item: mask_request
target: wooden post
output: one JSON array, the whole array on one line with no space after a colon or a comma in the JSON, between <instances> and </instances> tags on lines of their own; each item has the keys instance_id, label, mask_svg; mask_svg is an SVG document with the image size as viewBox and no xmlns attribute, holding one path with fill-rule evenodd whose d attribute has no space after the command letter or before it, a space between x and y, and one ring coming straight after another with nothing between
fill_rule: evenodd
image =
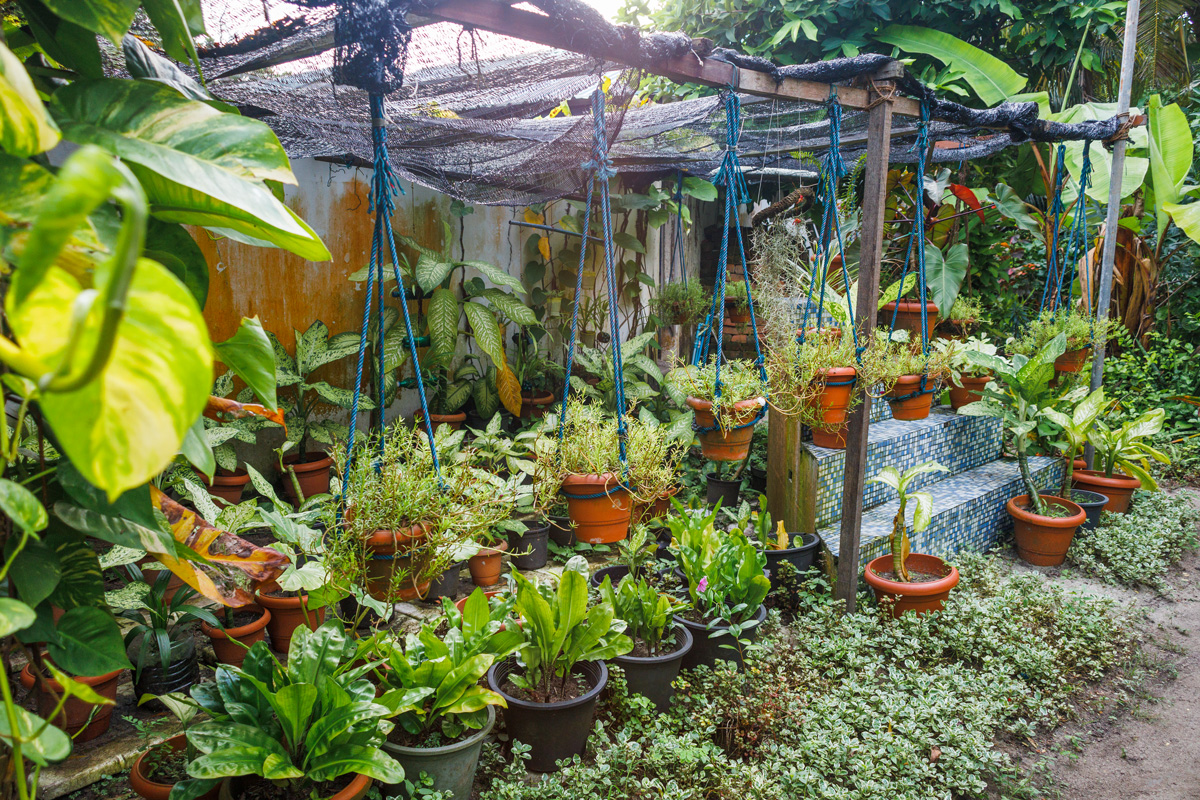
<instances>
[{"instance_id":1,"label":"wooden post","mask_svg":"<svg viewBox=\"0 0 1200 800\"><path fill-rule=\"evenodd\" d=\"M874 335L879 291L887 178L889 163L893 103L889 96L894 87L894 79L901 76L903 67L893 62L878 73L871 84L877 99L868 112L868 136L865 171L856 308L858 312L856 323L860 344L866 344ZM845 601L845 611L855 610L859 573L860 537L871 400L868 395L849 418L844 474L836 596Z\"/></svg>"}]
</instances>

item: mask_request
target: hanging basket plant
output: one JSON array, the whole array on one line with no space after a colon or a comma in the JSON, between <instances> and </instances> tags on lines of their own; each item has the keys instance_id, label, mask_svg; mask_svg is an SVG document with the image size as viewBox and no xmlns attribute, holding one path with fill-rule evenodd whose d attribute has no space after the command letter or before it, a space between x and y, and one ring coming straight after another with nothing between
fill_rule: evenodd
<instances>
[{"instance_id":1,"label":"hanging basket plant","mask_svg":"<svg viewBox=\"0 0 1200 800\"><path fill-rule=\"evenodd\" d=\"M1027 326L1020 337L1015 340L1009 348L1011 353L1030 357L1037 353L1060 333L1066 337L1066 350L1054 360L1055 375L1074 374L1083 371L1090 360L1093 343L1107 338L1111 325L1109 319L1095 319L1080 311L1062 312L1044 311Z\"/></svg>"},{"instance_id":2,"label":"hanging basket plant","mask_svg":"<svg viewBox=\"0 0 1200 800\"><path fill-rule=\"evenodd\" d=\"M801 343L798 338L769 351L766 366L771 387L772 407L789 417L796 417L812 430L813 442L817 446L834 449L845 449L847 420L850 411L861 402L863 389L869 384L856 358L853 337L829 337L824 329L819 333L809 332Z\"/></svg>"},{"instance_id":3,"label":"hanging basket plant","mask_svg":"<svg viewBox=\"0 0 1200 800\"><path fill-rule=\"evenodd\" d=\"M757 366L747 360L731 360L721 365L719 372L716 364L682 367L671 371L666 379L685 399L686 404L694 413L695 427L703 455L708 460L722 462L746 460L755 424L762 418L766 405L767 387Z\"/></svg>"},{"instance_id":4,"label":"hanging basket plant","mask_svg":"<svg viewBox=\"0 0 1200 800\"><path fill-rule=\"evenodd\" d=\"M928 418L935 397L939 395L943 384L950 374L950 357L946 352L933 349L926 353L914 352L910 343L894 341L876 341L869 350L876 378L889 405L894 419L912 421Z\"/></svg>"}]
</instances>

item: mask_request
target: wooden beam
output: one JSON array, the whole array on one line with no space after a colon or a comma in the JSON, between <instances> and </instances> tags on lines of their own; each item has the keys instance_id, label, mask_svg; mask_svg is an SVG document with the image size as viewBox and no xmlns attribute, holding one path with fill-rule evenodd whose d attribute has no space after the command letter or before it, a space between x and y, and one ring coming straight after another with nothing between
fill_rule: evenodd
<instances>
[{"instance_id":1,"label":"wooden beam","mask_svg":"<svg viewBox=\"0 0 1200 800\"><path fill-rule=\"evenodd\" d=\"M855 320L860 342L869 342L874 336L877 300L879 293L884 219L887 197L886 189L891 139L890 135L894 100L886 98L869 110L860 249L859 280L856 306L861 315ZM846 612L855 610L859 573L860 539L871 402L869 394L864 392L863 401L849 418L842 501L836 596L844 601ZM876 76L874 85L886 95L892 87L892 79L900 75L900 64L893 64Z\"/></svg>"},{"instance_id":2,"label":"wooden beam","mask_svg":"<svg viewBox=\"0 0 1200 800\"><path fill-rule=\"evenodd\" d=\"M565 23L534 12L522 10L495 0L447 0L434 8L425 10L426 15L465 26L486 30L555 48L586 54L650 71L681 83L696 83L718 88L734 87L739 92L765 97L823 104L828 100L831 88L829 84L787 78L777 84L770 74L737 67L727 62L690 54L654 63L639 63L624 50L590 38L588 32L569 29ZM876 95L870 88L834 87L841 105L847 108L862 110L868 108ZM919 117L920 101L896 96L891 102L894 112L905 116Z\"/></svg>"}]
</instances>

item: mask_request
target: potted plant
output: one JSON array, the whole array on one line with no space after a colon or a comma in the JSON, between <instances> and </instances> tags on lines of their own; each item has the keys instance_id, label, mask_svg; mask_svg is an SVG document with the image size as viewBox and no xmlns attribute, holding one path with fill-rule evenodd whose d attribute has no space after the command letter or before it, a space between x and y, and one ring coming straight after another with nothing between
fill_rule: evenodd
<instances>
[{"instance_id":1,"label":"potted plant","mask_svg":"<svg viewBox=\"0 0 1200 800\"><path fill-rule=\"evenodd\" d=\"M502 696L507 704L503 715L510 738L530 746L528 768L541 772L555 771L559 760L583 753L591 729L596 702L607 684L608 672L603 661L630 652L634 643L622 632L626 625L615 617L614 607L603 598L589 607L586 577L577 570L586 568L586 561L577 555L563 572L556 589L536 585L518 573L512 573L516 584L516 611L525 624L520 628L525 637L516 657L493 663L487 674L488 687Z\"/></svg>"},{"instance_id":2,"label":"potted plant","mask_svg":"<svg viewBox=\"0 0 1200 800\"><path fill-rule=\"evenodd\" d=\"M224 607L217 626L201 621L201 631L210 639L218 663L240 666L249 647L259 641L265 640L267 626L271 619L271 613L268 609L252 604L240 608Z\"/></svg>"},{"instance_id":3,"label":"potted plant","mask_svg":"<svg viewBox=\"0 0 1200 800\"><path fill-rule=\"evenodd\" d=\"M584 374L571 375L570 382L571 390L591 403L601 407L611 415L617 412L617 400L616 391L617 381L611 345L602 349L580 344L576 349L573 369ZM662 385L663 375L656 362L644 352L647 347L656 344L657 331L646 331L620 344L620 352L622 372L621 379L627 402L655 396L658 392L652 384Z\"/></svg>"},{"instance_id":4,"label":"potted plant","mask_svg":"<svg viewBox=\"0 0 1200 800\"><path fill-rule=\"evenodd\" d=\"M467 415L463 409L472 396L473 381L479 377L476 367L471 364L463 364L453 371L448 367L435 364L428 364L422 368L422 379L431 422L436 429L444 424L455 430L461 429L466 421ZM419 407L413 416L417 427L424 428L423 412Z\"/></svg>"},{"instance_id":5,"label":"potted plant","mask_svg":"<svg viewBox=\"0 0 1200 800\"><path fill-rule=\"evenodd\" d=\"M1116 513L1124 513L1128 510L1133 491L1139 488L1157 490L1157 483L1149 471L1149 459L1170 464L1168 457L1151 446L1146 440L1161 431L1166 416L1163 408L1153 408L1115 428L1098 416L1087 440L1094 446L1099 470L1077 470L1072 477L1073 487L1104 493L1109 498L1104 509ZM1125 475L1117 474L1119 468Z\"/></svg>"},{"instance_id":6,"label":"potted plant","mask_svg":"<svg viewBox=\"0 0 1200 800\"><path fill-rule=\"evenodd\" d=\"M886 467L868 482L885 484L898 492L899 504L889 539L890 553L872 560L866 566L864 577L881 603L895 619L910 610L919 614L941 610L950 592L958 584L959 576L955 568L936 556L910 552L907 519L908 504L913 503L912 529L915 534L926 530L933 516L933 497L927 492L908 491L912 481L919 475L931 472L948 472L947 468L933 460L909 468L901 474L895 467Z\"/></svg>"},{"instance_id":7,"label":"potted plant","mask_svg":"<svg viewBox=\"0 0 1200 800\"><path fill-rule=\"evenodd\" d=\"M736 526L761 548L766 558L766 569L772 588L778 587L781 568L785 563L802 575L813 566L820 541L816 534L788 532L782 519L774 524L770 513L767 509L767 498L760 495L757 510L751 511L748 503L743 503L735 518Z\"/></svg>"},{"instance_id":8,"label":"potted plant","mask_svg":"<svg viewBox=\"0 0 1200 800\"><path fill-rule=\"evenodd\" d=\"M197 751L187 742L186 732L198 714L199 706L183 694L173 693L156 697L144 696L139 699L139 706L151 700L164 706L180 723L182 732L162 742L142 749L129 772L130 787L137 795L145 800L168 800L175 784L188 779L187 764L196 757ZM218 788L214 786L195 800L217 800Z\"/></svg>"},{"instance_id":9,"label":"potted plant","mask_svg":"<svg viewBox=\"0 0 1200 800\"><path fill-rule=\"evenodd\" d=\"M32 662L26 664L19 676L20 683L27 690L36 690L35 694L38 716L60 729L76 743L89 741L106 733L110 726L122 668L94 676L70 675L59 669L47 656L41 656L39 665ZM42 674L38 667L44 668L49 675Z\"/></svg>"},{"instance_id":10,"label":"potted plant","mask_svg":"<svg viewBox=\"0 0 1200 800\"><path fill-rule=\"evenodd\" d=\"M982 304L976 299L959 294L955 299L949 312L947 321L957 335L961 338L965 338L975 330L983 316Z\"/></svg>"},{"instance_id":11,"label":"potted plant","mask_svg":"<svg viewBox=\"0 0 1200 800\"><path fill-rule=\"evenodd\" d=\"M235 401L228 399L234 388L234 371L226 371L214 381L212 396L224 402L211 402L204 418L205 440L211 448L217 469L211 479L203 478L211 495L235 506L240 501L246 486L250 481L250 472L241 468L233 445L234 440L249 445L256 445L258 432L265 427L276 427L283 419L282 412L268 412L263 406L251 403L255 396L251 387L244 388Z\"/></svg>"},{"instance_id":12,"label":"potted plant","mask_svg":"<svg viewBox=\"0 0 1200 800\"><path fill-rule=\"evenodd\" d=\"M314 630L324 622L327 605L339 599L331 586L330 570L326 560L327 550L325 538L321 532L292 518L278 504L276 509L259 509L260 518L270 528L274 541L272 548L288 558L288 564L275 581L258 586L255 591L255 603L271 612L265 625L273 649L281 653L288 653L294 632L302 626Z\"/></svg>"},{"instance_id":13,"label":"potted plant","mask_svg":"<svg viewBox=\"0 0 1200 800\"><path fill-rule=\"evenodd\" d=\"M891 330L894 320L894 329L909 331L910 337L917 341L921 341L921 311L922 303L918 300L910 300L900 299L884 304L881 310L878 324ZM926 334L931 337L938 321L939 309L935 303L927 301L924 305L926 316Z\"/></svg>"},{"instance_id":14,"label":"potted plant","mask_svg":"<svg viewBox=\"0 0 1200 800\"><path fill-rule=\"evenodd\" d=\"M664 516L670 509L670 499L680 490L679 471L690 447L692 431L685 416L667 424L654 424L640 416L629 420L626 441L629 471L628 483L633 489L631 520L634 524Z\"/></svg>"},{"instance_id":15,"label":"potted plant","mask_svg":"<svg viewBox=\"0 0 1200 800\"><path fill-rule=\"evenodd\" d=\"M514 371L521 388L521 406L520 417L525 420L542 418L556 399L554 393L555 379L563 376L565 368L542 353L541 341L545 335L545 329L540 326L520 329L512 336L516 346L514 357Z\"/></svg>"},{"instance_id":16,"label":"potted plant","mask_svg":"<svg viewBox=\"0 0 1200 800\"><path fill-rule=\"evenodd\" d=\"M982 392L992 377L986 369L976 366L968 357L968 352L976 352L994 356L998 349L985 336L971 337L964 341L952 339L940 339L933 342L934 347L946 357L949 377L949 394L952 408L956 411L965 405L982 400Z\"/></svg>"},{"instance_id":17,"label":"potted plant","mask_svg":"<svg viewBox=\"0 0 1200 800\"><path fill-rule=\"evenodd\" d=\"M620 456L617 422L596 405L581 403L572 403L562 427L560 443L552 459L576 538L590 544L610 544L626 537L631 523L632 500L626 484L623 465Z\"/></svg>"},{"instance_id":18,"label":"potted plant","mask_svg":"<svg viewBox=\"0 0 1200 800\"><path fill-rule=\"evenodd\" d=\"M617 556L614 563L599 568L592 572L589 582L592 588L598 589L606 579L611 583L619 583L625 576L643 577L647 575L658 555L658 544L655 538L650 535L645 525L635 525L631 530L630 536L617 544Z\"/></svg>"},{"instance_id":19,"label":"potted plant","mask_svg":"<svg viewBox=\"0 0 1200 800\"><path fill-rule=\"evenodd\" d=\"M652 313L664 325L693 325L703 318L709 304L700 281L695 280L683 282L665 284L659 287L656 294L651 300Z\"/></svg>"},{"instance_id":20,"label":"potted plant","mask_svg":"<svg viewBox=\"0 0 1200 800\"><path fill-rule=\"evenodd\" d=\"M871 364L880 384L886 387L885 396L889 404L894 419L911 421L924 419L929 416L935 395L939 392L941 384L950 371L948 354L934 349L925 355L905 341L877 340L868 350L869 358L863 360Z\"/></svg>"},{"instance_id":21,"label":"potted plant","mask_svg":"<svg viewBox=\"0 0 1200 800\"><path fill-rule=\"evenodd\" d=\"M804 337L790 336L780 345L770 348L765 362L772 391L772 406L788 417L796 417L811 429L814 446L843 450L846 445L846 423L850 410L861 401L863 390L872 383L868 375L860 375L853 337L841 335L840 329L830 328L838 335L830 336L808 332Z\"/></svg>"},{"instance_id":22,"label":"potted plant","mask_svg":"<svg viewBox=\"0 0 1200 800\"><path fill-rule=\"evenodd\" d=\"M1018 553L1025 561L1040 566L1055 566L1062 563L1076 530L1087 518L1083 509L1070 500L1040 493L1029 468L1028 457L1029 444L1041 421L1047 419L1045 409L1060 405L1070 392L1057 395L1050 388L1056 358L1061 355L1066 344L1066 335L1059 333L1031 358L1017 353L1009 360L996 355L970 353L969 357L975 364L992 372L996 378L984 392L984 400L961 407L960 413L990 416L1000 418L1012 440L1026 494L1010 499L1005 507L1014 521L1014 536Z\"/></svg>"},{"instance_id":23,"label":"potted plant","mask_svg":"<svg viewBox=\"0 0 1200 800\"><path fill-rule=\"evenodd\" d=\"M615 657L614 662L622 668L630 691L648 697L659 711L666 711L673 695L673 682L679 672L683 660L693 645L693 638L687 627L674 620L675 615L683 612L687 604L649 584L644 576L627 574L614 589L609 577L605 577L599 588L600 597L614 609L616 617L626 623L626 633L634 644L629 653Z\"/></svg>"},{"instance_id":24,"label":"potted plant","mask_svg":"<svg viewBox=\"0 0 1200 800\"><path fill-rule=\"evenodd\" d=\"M718 659L731 661L741 668L746 650L757 637L759 627L766 617L766 610L762 603L770 589L770 582L765 573L766 557L753 545L742 531L719 533L714 524L717 512L703 513L688 512L678 501L674 501L676 513L666 521L673 535L673 548L686 582L691 608L684 614L674 618L690 630L695 641L692 649L684 658L683 667L713 666Z\"/></svg>"},{"instance_id":25,"label":"potted plant","mask_svg":"<svg viewBox=\"0 0 1200 800\"><path fill-rule=\"evenodd\" d=\"M1097 419L1107 409L1102 386L1074 406L1069 415L1054 408L1046 408L1044 412L1047 418L1061 429L1058 438L1050 443L1063 454L1063 477L1060 493L1062 497L1070 499L1084 509L1087 518L1082 527L1087 530L1099 525L1101 513L1110 499L1104 494L1075 487L1074 476L1076 458L1082 451Z\"/></svg>"},{"instance_id":26,"label":"potted plant","mask_svg":"<svg viewBox=\"0 0 1200 800\"><path fill-rule=\"evenodd\" d=\"M1108 318L1096 319L1080 311L1058 312L1048 310L1042 312L1037 318L1029 323L1022 334L1009 345L1010 354L1031 357L1044 348L1046 344L1061 334L1065 337L1065 351L1056 358L1054 366L1056 374L1077 373L1083 370L1089 359L1092 342L1107 337L1111 322Z\"/></svg>"},{"instance_id":27,"label":"potted plant","mask_svg":"<svg viewBox=\"0 0 1200 800\"><path fill-rule=\"evenodd\" d=\"M715 364L686 366L672 370L666 378L680 391L686 394L686 404L693 410L702 454L711 461L744 461L747 457L756 422L761 418L766 404L765 396L767 388L759 369L752 361L732 360L720 365L720 386L717 385L717 369Z\"/></svg>"},{"instance_id":28,"label":"potted plant","mask_svg":"<svg viewBox=\"0 0 1200 800\"><path fill-rule=\"evenodd\" d=\"M751 318L748 287L745 281L733 281L726 284L725 299L725 311L727 319L730 323L741 325L749 322Z\"/></svg>"},{"instance_id":29,"label":"potted plant","mask_svg":"<svg viewBox=\"0 0 1200 800\"><path fill-rule=\"evenodd\" d=\"M260 641L251 648L242 667L220 666L216 682L194 685L191 695L211 719L188 728L187 740L200 754L188 764L189 780L176 785L182 797L195 797L220 782L223 800L251 800L318 796L330 800L359 800L374 780L394 784L404 779L404 769L382 749L391 710L375 701L375 687L364 677L375 665L352 666L364 655L337 621L331 621L312 631L299 629L290 644L285 668Z\"/></svg>"}]
</instances>

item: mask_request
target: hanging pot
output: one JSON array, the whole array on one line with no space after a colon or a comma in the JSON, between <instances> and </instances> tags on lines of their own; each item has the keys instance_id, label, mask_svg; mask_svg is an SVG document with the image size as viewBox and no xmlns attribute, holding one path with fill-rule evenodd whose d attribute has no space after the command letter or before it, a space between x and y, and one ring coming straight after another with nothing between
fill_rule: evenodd
<instances>
[{"instance_id":1,"label":"hanging pot","mask_svg":"<svg viewBox=\"0 0 1200 800\"><path fill-rule=\"evenodd\" d=\"M46 683L53 694L43 690L43 685L35 681L30 665L26 664L20 675L20 682L25 689L30 690L38 683L36 694L37 713L72 737L76 743L92 740L104 734L110 726L122 669L97 676L73 676L75 681L85 684L98 694L114 703L106 705L94 706L74 696L67 698L61 711L57 717L51 719L65 688L51 677Z\"/></svg>"},{"instance_id":2,"label":"hanging pot","mask_svg":"<svg viewBox=\"0 0 1200 800\"><path fill-rule=\"evenodd\" d=\"M256 611L258 615L256 619L240 626L225 628L214 628L205 622L201 622L201 631L210 638L218 663L240 667L244 661L248 648L258 641L263 641L266 636L266 627L271 619L271 613L268 609L257 606L248 606L237 610L244 611Z\"/></svg>"},{"instance_id":3,"label":"hanging pot","mask_svg":"<svg viewBox=\"0 0 1200 800\"><path fill-rule=\"evenodd\" d=\"M138 756L130 770L129 779L131 789L144 800L167 800L174 785L160 782L152 775L146 775L149 765L147 761L156 751L169 750L176 754L186 751L187 744L185 734L181 733L144 751ZM218 787L214 787L196 800L215 800L218 796Z\"/></svg>"},{"instance_id":4,"label":"hanging pot","mask_svg":"<svg viewBox=\"0 0 1200 800\"><path fill-rule=\"evenodd\" d=\"M574 524L575 537L580 541L591 544L608 544L625 539L630 526L632 508L630 494L623 488L618 488L619 482L616 474L606 473L602 475L569 475L562 481L562 490L567 500L569 517Z\"/></svg>"},{"instance_id":5,"label":"hanging pot","mask_svg":"<svg viewBox=\"0 0 1200 800\"><path fill-rule=\"evenodd\" d=\"M822 390L811 402L822 419L822 424L812 426L813 442L816 446L833 449L842 449L846 448L847 415L858 373L854 367L833 367L820 372L825 384Z\"/></svg>"},{"instance_id":6,"label":"hanging pot","mask_svg":"<svg viewBox=\"0 0 1200 800\"><path fill-rule=\"evenodd\" d=\"M1073 350L1066 351L1055 360L1054 367L1056 374L1065 373L1075 373L1081 371L1089 360L1091 347L1090 344Z\"/></svg>"},{"instance_id":7,"label":"hanging pot","mask_svg":"<svg viewBox=\"0 0 1200 800\"><path fill-rule=\"evenodd\" d=\"M548 392L542 393L528 392L521 392L521 407L520 418L525 419L542 419L555 400L554 394Z\"/></svg>"},{"instance_id":8,"label":"hanging pot","mask_svg":"<svg viewBox=\"0 0 1200 800\"><path fill-rule=\"evenodd\" d=\"M902 300L888 303L880 310L879 325L890 330L895 311L895 328L909 331L910 339L917 342L921 342L921 303L917 301ZM927 322L927 333L931 336L937 323L939 308L932 302L925 303Z\"/></svg>"},{"instance_id":9,"label":"hanging pot","mask_svg":"<svg viewBox=\"0 0 1200 800\"><path fill-rule=\"evenodd\" d=\"M726 319L730 324L739 325L750 322L751 318L750 310L748 305L743 307L737 301L726 299L725 304Z\"/></svg>"},{"instance_id":10,"label":"hanging pot","mask_svg":"<svg viewBox=\"0 0 1200 800\"><path fill-rule=\"evenodd\" d=\"M420 556L414 556L413 551L427 538L428 530L426 525L419 523L406 530L376 530L363 541L367 559L367 592L376 600L385 601L391 599L409 601L425 597L429 588L429 580L420 581L423 569ZM403 585L393 586L398 575Z\"/></svg>"},{"instance_id":11,"label":"hanging pot","mask_svg":"<svg viewBox=\"0 0 1200 800\"><path fill-rule=\"evenodd\" d=\"M234 505L240 502L245 488L250 481L249 471L241 470L230 471L218 468L210 482L205 478L205 482L208 487L209 494L230 504Z\"/></svg>"},{"instance_id":12,"label":"hanging pot","mask_svg":"<svg viewBox=\"0 0 1200 800\"><path fill-rule=\"evenodd\" d=\"M921 388L921 375L906 375L900 377L892 389L886 395L891 409L893 418L899 420L919 420L927 418L931 411L934 393L929 391L931 382L927 379L926 391L922 391L916 394Z\"/></svg>"},{"instance_id":13,"label":"hanging pot","mask_svg":"<svg viewBox=\"0 0 1200 800\"><path fill-rule=\"evenodd\" d=\"M992 379L992 375L974 376L964 374L958 382L951 378L949 392L952 409L957 410L963 406L982 400L982 393L986 386Z\"/></svg>"},{"instance_id":14,"label":"hanging pot","mask_svg":"<svg viewBox=\"0 0 1200 800\"><path fill-rule=\"evenodd\" d=\"M712 410L713 402L689 396L685 402L695 411L695 425L705 431L698 433L702 454L709 461L743 461L747 457L754 433L753 421L759 414L766 402L762 396L738 402L726 411L725 430L718 427Z\"/></svg>"},{"instance_id":15,"label":"hanging pot","mask_svg":"<svg viewBox=\"0 0 1200 800\"><path fill-rule=\"evenodd\" d=\"M864 578L874 591L877 599L883 607L887 608L894 619L909 611L921 614L941 610L950 592L959 583L959 575L956 569L936 556L916 553L910 553L904 563L907 570L943 576L937 580L925 582L900 582L883 577L884 573L891 574L894 564L894 557L890 554L870 560L864 573Z\"/></svg>"},{"instance_id":16,"label":"hanging pot","mask_svg":"<svg viewBox=\"0 0 1200 800\"><path fill-rule=\"evenodd\" d=\"M659 712L665 712L669 707L673 692L673 682L678 675L684 659L693 647L694 639L687 627L676 622L674 626L675 649L671 652L653 656L635 656L629 655L617 656L612 660L623 669L629 691L649 698Z\"/></svg>"},{"instance_id":17,"label":"hanging pot","mask_svg":"<svg viewBox=\"0 0 1200 800\"><path fill-rule=\"evenodd\" d=\"M259 592L256 596L257 603L271 611L271 615L266 625L267 631L270 636L272 649L281 654L288 653L291 640L295 630L302 625L306 625L310 630L315 630L325 621L326 607L315 609L307 608L308 595L292 596L276 596Z\"/></svg>"},{"instance_id":18,"label":"hanging pot","mask_svg":"<svg viewBox=\"0 0 1200 800\"><path fill-rule=\"evenodd\" d=\"M302 462L300 454L294 454L284 457L283 462L285 469L282 482L285 493L293 505L299 505L291 477L287 470L288 467L295 473L296 479L306 500L318 494L328 494L330 485L330 471L334 460L323 451L306 453Z\"/></svg>"},{"instance_id":19,"label":"hanging pot","mask_svg":"<svg viewBox=\"0 0 1200 800\"><path fill-rule=\"evenodd\" d=\"M532 570L539 569L545 566L548 560L548 550L549 524L544 522L539 524L529 526L524 533L510 535L509 545L512 553L511 560L512 564L520 570Z\"/></svg>"},{"instance_id":20,"label":"hanging pot","mask_svg":"<svg viewBox=\"0 0 1200 800\"><path fill-rule=\"evenodd\" d=\"M703 622L695 622L675 614L675 622L687 628L693 639L693 645L682 661L682 668L689 669L702 665L713 667L718 660L728 661L736 665L737 669L741 670L744 664L741 650L736 646L731 634L726 634L710 639L712 632L729 629L725 623L717 623L711 626ZM758 635L767 614L766 607L760 605L753 617L754 626L742 632L742 638L751 642L757 641ZM724 645L733 645L732 649Z\"/></svg>"},{"instance_id":21,"label":"hanging pot","mask_svg":"<svg viewBox=\"0 0 1200 800\"><path fill-rule=\"evenodd\" d=\"M452 798L470 798L482 746L495 725L496 713L494 706L487 706L487 718L483 727L460 741L447 745L435 747L415 747L396 744L389 741L383 741L382 749L398 761L403 767L407 778L415 778L423 772L433 778L433 784L428 788L434 792L450 792ZM402 785L383 785L384 797L410 797Z\"/></svg>"},{"instance_id":22,"label":"hanging pot","mask_svg":"<svg viewBox=\"0 0 1200 800\"><path fill-rule=\"evenodd\" d=\"M1102 470L1077 470L1073 471L1072 480L1073 488L1101 493L1109 498L1103 509L1115 513L1126 513L1130 505L1133 492L1142 487L1139 479L1125 475L1115 474L1111 477L1106 476Z\"/></svg>"},{"instance_id":23,"label":"hanging pot","mask_svg":"<svg viewBox=\"0 0 1200 800\"><path fill-rule=\"evenodd\" d=\"M481 546L478 552L468 559L468 567L474 585L484 587L494 585L499 582L502 571L502 556L508 549L508 542L499 540L494 546Z\"/></svg>"},{"instance_id":24,"label":"hanging pot","mask_svg":"<svg viewBox=\"0 0 1200 800\"><path fill-rule=\"evenodd\" d=\"M706 500L710 507L715 507L719 500L723 509L736 509L740 492L741 482L740 478L735 480L726 480L718 478L716 473L707 473Z\"/></svg>"},{"instance_id":25,"label":"hanging pot","mask_svg":"<svg viewBox=\"0 0 1200 800\"><path fill-rule=\"evenodd\" d=\"M1018 555L1028 563L1038 566L1056 566L1062 564L1077 528L1086 520L1086 515L1082 508L1069 500L1049 495L1041 495L1043 501L1062 508L1070 514L1065 517L1046 517L1035 514L1029 508L1029 495L1021 495L1007 501L1006 508L1014 523L1014 537Z\"/></svg>"}]
</instances>

